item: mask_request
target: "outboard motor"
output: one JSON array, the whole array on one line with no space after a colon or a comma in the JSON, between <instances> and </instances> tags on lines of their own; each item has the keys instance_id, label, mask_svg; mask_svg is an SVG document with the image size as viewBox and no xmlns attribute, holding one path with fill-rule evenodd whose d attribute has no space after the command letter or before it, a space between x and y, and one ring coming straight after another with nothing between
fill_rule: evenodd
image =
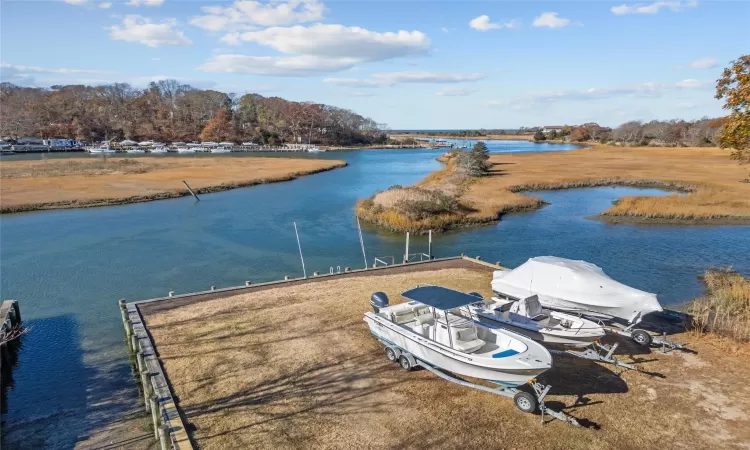
<instances>
[{"instance_id":1,"label":"outboard motor","mask_svg":"<svg viewBox=\"0 0 750 450\"><path fill-rule=\"evenodd\" d=\"M389 301L387 295L383 292L376 292L371 295L371 305L375 313L379 313L381 308L389 307Z\"/></svg>"}]
</instances>

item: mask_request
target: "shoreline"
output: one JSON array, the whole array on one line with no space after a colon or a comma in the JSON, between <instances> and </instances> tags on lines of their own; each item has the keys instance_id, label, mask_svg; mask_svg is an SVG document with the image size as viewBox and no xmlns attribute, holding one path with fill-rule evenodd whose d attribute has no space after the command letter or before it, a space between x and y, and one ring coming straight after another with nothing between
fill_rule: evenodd
<instances>
[{"instance_id":1,"label":"shoreline","mask_svg":"<svg viewBox=\"0 0 750 450\"><path fill-rule=\"evenodd\" d=\"M661 189L676 194L663 196L623 196L599 214L586 218L612 224L720 225L750 225L750 185L741 182L744 177L744 169L729 159L720 148L679 148L675 149L590 147L571 151L508 155L492 155L490 161L493 166L488 176L470 179L455 170L450 157L439 158L446 166L401 192L385 194L379 193L357 202L354 212L363 220L396 232L425 233L429 230L440 232L460 228L497 223L505 214L537 210L547 204L539 198L527 195L527 192L602 187L623 187ZM425 190L448 193L459 208L434 212L439 202L419 208L415 205L389 203L388 197L423 195ZM590 178L595 172L600 178Z\"/></svg>"},{"instance_id":2,"label":"shoreline","mask_svg":"<svg viewBox=\"0 0 750 450\"><path fill-rule=\"evenodd\" d=\"M63 200L50 202L21 203L13 205L0 205L0 214L12 214L37 211L86 208L102 207L141 203L185 197L191 195L186 188L178 190L166 190L150 194L119 197ZM345 161L330 161L333 163L326 167L296 171L283 175L235 181L197 187L191 186L193 191L199 195L226 191L234 189L295 180L300 177L329 171L348 166Z\"/></svg>"}]
</instances>

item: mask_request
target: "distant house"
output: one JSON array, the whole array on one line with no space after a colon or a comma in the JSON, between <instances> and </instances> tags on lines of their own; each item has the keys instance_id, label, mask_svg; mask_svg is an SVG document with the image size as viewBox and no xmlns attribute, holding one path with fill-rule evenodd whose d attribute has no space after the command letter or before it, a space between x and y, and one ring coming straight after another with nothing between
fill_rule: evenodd
<instances>
[{"instance_id":1,"label":"distant house","mask_svg":"<svg viewBox=\"0 0 750 450\"><path fill-rule=\"evenodd\" d=\"M542 132L546 134L548 134L554 131L559 133L560 132L562 131L563 127L564 126L546 126L542 128Z\"/></svg>"},{"instance_id":2,"label":"distant house","mask_svg":"<svg viewBox=\"0 0 750 450\"><path fill-rule=\"evenodd\" d=\"M44 143L43 139L39 138L31 137L25 137L17 139L17 144L22 145L44 145Z\"/></svg>"}]
</instances>

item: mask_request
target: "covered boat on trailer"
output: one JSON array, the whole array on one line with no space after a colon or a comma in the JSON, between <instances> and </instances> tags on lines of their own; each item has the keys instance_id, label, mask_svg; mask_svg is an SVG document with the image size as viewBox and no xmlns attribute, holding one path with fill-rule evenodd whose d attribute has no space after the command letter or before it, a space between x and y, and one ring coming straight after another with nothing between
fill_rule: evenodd
<instances>
[{"instance_id":1,"label":"covered boat on trailer","mask_svg":"<svg viewBox=\"0 0 750 450\"><path fill-rule=\"evenodd\" d=\"M537 295L541 305L546 308L604 318L617 318L632 323L638 323L647 313L664 311L655 294L636 289L621 283L611 278L599 267L589 262L550 256L534 257L515 269L494 271L491 289L499 296L512 300L520 300L533 295Z\"/></svg>"}]
</instances>

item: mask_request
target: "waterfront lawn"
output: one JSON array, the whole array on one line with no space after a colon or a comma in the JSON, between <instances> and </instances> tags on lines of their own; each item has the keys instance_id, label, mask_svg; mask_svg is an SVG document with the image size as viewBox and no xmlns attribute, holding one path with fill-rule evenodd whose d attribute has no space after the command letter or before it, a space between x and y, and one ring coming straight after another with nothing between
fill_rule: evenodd
<instances>
[{"instance_id":1,"label":"waterfront lawn","mask_svg":"<svg viewBox=\"0 0 750 450\"><path fill-rule=\"evenodd\" d=\"M652 352L630 341L620 339L619 358L660 376L617 369L569 357L555 357L555 368L538 378L553 387L546 404L563 409L593 428L577 428L555 421L542 425L538 416L519 412L509 399L450 383L425 370L406 372L384 358L383 350L362 319L373 291L385 291L393 303L400 301L399 293L418 284L437 284L490 296L491 269L433 268L414 273L392 271L278 287L175 307L161 307L158 302L146 305L143 315L196 444L203 449L288 448L499 448L571 449L726 448L750 441L750 392L742 386L750 368L747 347L729 353L709 336L684 333L672 337L698 353L675 352L667 355Z\"/></svg>"}]
</instances>

